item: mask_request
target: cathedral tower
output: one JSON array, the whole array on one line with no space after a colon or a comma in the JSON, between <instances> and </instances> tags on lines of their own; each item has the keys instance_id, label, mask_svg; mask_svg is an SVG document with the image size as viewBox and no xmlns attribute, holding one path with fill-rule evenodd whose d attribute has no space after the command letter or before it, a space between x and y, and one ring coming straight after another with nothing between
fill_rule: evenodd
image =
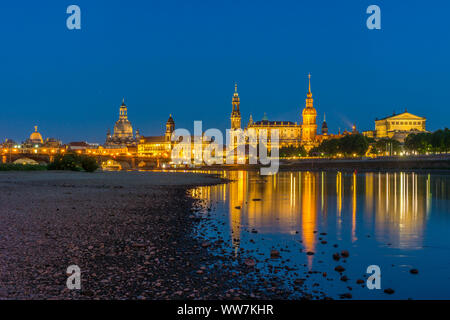
<instances>
[{"instance_id":1,"label":"cathedral tower","mask_svg":"<svg viewBox=\"0 0 450 320\"><path fill-rule=\"evenodd\" d=\"M306 101L306 106L303 110L302 115L303 120L302 127L302 143L309 143L313 142L315 138L317 133L317 129L316 118L317 114L316 110L313 105L313 100L311 90L311 74L308 75L309 81L309 88Z\"/></svg>"},{"instance_id":2,"label":"cathedral tower","mask_svg":"<svg viewBox=\"0 0 450 320\"><path fill-rule=\"evenodd\" d=\"M170 114L169 118L166 124L165 141L171 141L171 136L175 129L175 124L171 114Z\"/></svg>"},{"instance_id":3,"label":"cathedral tower","mask_svg":"<svg viewBox=\"0 0 450 320\"><path fill-rule=\"evenodd\" d=\"M235 91L232 100L232 105L233 107L231 115L231 129L240 129L241 127L241 116L239 106L240 108L240 99L237 90L237 82L235 85Z\"/></svg>"}]
</instances>

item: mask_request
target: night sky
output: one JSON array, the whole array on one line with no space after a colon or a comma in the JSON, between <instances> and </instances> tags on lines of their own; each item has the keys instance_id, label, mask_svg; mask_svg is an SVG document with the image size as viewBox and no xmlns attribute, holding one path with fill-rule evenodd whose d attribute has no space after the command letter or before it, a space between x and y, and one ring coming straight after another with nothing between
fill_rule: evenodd
<instances>
[{"instance_id":1,"label":"night sky","mask_svg":"<svg viewBox=\"0 0 450 320\"><path fill-rule=\"evenodd\" d=\"M0 2L0 94L1 100L0 139L11 138L19 142L27 138L36 124L44 137L57 137L65 142L82 141L103 143L108 128L112 129L117 118L121 101L125 96L130 122L144 135L161 135L168 116L172 112L177 127L192 129L194 120L203 120L204 128L229 128L234 81L238 82L243 126L247 123L250 113L255 121L261 119L266 111L270 120L288 120L298 122L305 103L308 72L312 74L312 92L320 126L325 112L330 132L347 129L355 122L360 131L374 129L374 119L406 110L427 118L427 129L432 130L450 126L450 52L449 1L349 1L192 1L188 0L172 1L55 0L25 1L18 0ZM373 3L381 6L382 30L368 30L366 26L366 8ZM71 3L81 7L81 30L68 30L66 26L66 9Z\"/></svg>"}]
</instances>

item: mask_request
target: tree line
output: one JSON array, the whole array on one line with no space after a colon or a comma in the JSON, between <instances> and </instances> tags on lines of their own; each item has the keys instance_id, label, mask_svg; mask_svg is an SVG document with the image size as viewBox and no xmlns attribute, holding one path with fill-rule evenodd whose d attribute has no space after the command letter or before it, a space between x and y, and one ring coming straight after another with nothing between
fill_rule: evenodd
<instances>
[{"instance_id":1,"label":"tree line","mask_svg":"<svg viewBox=\"0 0 450 320\"><path fill-rule=\"evenodd\" d=\"M430 133L423 133L411 134L407 136L403 144L396 140L391 138L373 139L360 134L355 134L347 135L341 138L335 139L330 139L322 141L320 145L311 149L308 154L303 147L286 147L280 148L279 154L281 158L292 157L302 157L307 155L311 156L328 157L341 156L346 157L363 156L367 154L376 155L397 155L404 151L416 154L424 154L429 152L434 153L445 153L450 152L450 130L447 128Z\"/></svg>"},{"instance_id":2,"label":"tree line","mask_svg":"<svg viewBox=\"0 0 450 320\"><path fill-rule=\"evenodd\" d=\"M450 151L450 131L447 127L443 130L438 130L432 133L423 133L411 134L406 137L404 146L406 150L420 154L424 154L428 152L441 153L446 153Z\"/></svg>"}]
</instances>

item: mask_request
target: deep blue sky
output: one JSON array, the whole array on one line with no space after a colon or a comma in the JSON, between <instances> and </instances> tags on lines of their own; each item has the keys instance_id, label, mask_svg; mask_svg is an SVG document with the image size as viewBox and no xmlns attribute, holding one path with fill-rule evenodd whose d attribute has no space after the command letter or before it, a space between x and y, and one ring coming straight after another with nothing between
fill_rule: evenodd
<instances>
[{"instance_id":1,"label":"deep blue sky","mask_svg":"<svg viewBox=\"0 0 450 320\"><path fill-rule=\"evenodd\" d=\"M243 121L246 125L250 112L257 121L267 112L269 119L299 121L306 97L308 72L312 73L312 91L321 124L324 111L331 131L348 128L355 122L360 130L373 129L373 120L408 108L410 112L427 117L430 131L450 125L450 54L449 1L367 1L363 0L343 1L192 1L188 0L172 1L56 0L25 1L18 0L0 2L0 94L1 98L0 139L11 138L21 142L30 134L36 123L44 137L57 137L66 142L84 140L103 143L107 128L113 128L123 96L129 108L129 119L145 136L162 134L167 117L172 113L177 127L192 128L194 120L203 120L205 128L228 129L234 81L238 81ZM82 28L79 32L66 29L66 7L71 4L80 5L82 13ZM382 30L367 30L365 9L371 4L380 5L382 14Z\"/></svg>"}]
</instances>

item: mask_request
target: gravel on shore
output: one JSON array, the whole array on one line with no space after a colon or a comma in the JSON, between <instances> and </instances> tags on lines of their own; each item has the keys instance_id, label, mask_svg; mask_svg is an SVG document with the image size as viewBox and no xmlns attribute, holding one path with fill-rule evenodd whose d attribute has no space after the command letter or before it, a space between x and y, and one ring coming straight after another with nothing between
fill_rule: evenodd
<instances>
[{"instance_id":1,"label":"gravel on shore","mask_svg":"<svg viewBox=\"0 0 450 320\"><path fill-rule=\"evenodd\" d=\"M188 173L128 172L93 172L38 172L0 172L0 299L224 299L254 297L253 289L232 289L241 286L237 281L230 281L231 275L223 264L212 261L205 248L192 235L192 229L196 223L195 209L202 205L189 196L188 190L198 185L209 185L225 182L216 176ZM69 265L78 265L81 270L81 290L69 290L66 286L67 277L66 270Z\"/></svg>"}]
</instances>

